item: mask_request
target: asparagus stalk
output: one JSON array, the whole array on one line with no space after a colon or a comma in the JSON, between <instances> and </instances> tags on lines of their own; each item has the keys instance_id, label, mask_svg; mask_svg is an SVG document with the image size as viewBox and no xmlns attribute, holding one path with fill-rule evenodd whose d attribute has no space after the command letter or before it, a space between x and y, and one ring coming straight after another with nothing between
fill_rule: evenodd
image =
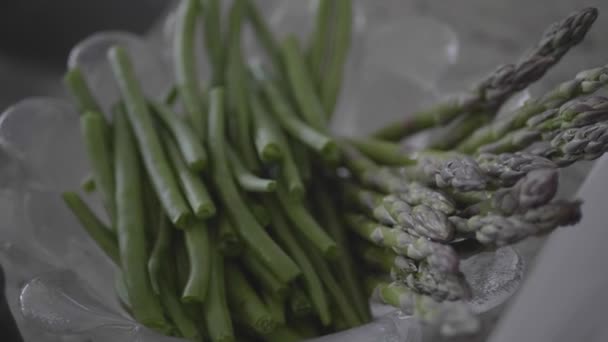
<instances>
[{"instance_id":1,"label":"asparagus stalk","mask_svg":"<svg viewBox=\"0 0 608 342\"><path fill-rule=\"evenodd\" d=\"M341 149L345 162L349 169L362 184L370 187L381 192L390 194L395 193L402 199L411 205L416 205L423 204L448 215L454 212L455 208L453 203L450 199L440 192L436 191L416 182L408 182L404 177L400 176L392 169L378 166L354 148L344 143L340 144Z\"/></svg>"},{"instance_id":2,"label":"asparagus stalk","mask_svg":"<svg viewBox=\"0 0 608 342\"><path fill-rule=\"evenodd\" d=\"M427 151L412 153L407 153L397 144L369 138L365 139L353 139L349 141L362 152L376 161L392 165L403 166L400 171L409 179L441 188L451 187L461 191L479 190L485 188L488 181L476 161L469 157L461 154Z\"/></svg>"},{"instance_id":3,"label":"asparagus stalk","mask_svg":"<svg viewBox=\"0 0 608 342\"><path fill-rule=\"evenodd\" d=\"M528 84L522 84L517 86L518 89L523 89L542 77L550 68L559 62L569 49L581 42L597 16L597 10L588 9L578 12L559 22L553 24L543 35L538 44L520 59L515 68L523 68L534 67L538 60L538 75L530 77ZM487 113L470 113L459 122L451 129L447 135L443 135L440 140L430 146L431 148L446 149L450 149L466 138L479 127L489 121L489 118L495 116L497 110ZM510 95L512 94L505 94L505 101ZM494 107L498 109L500 105Z\"/></svg>"},{"instance_id":4,"label":"asparagus stalk","mask_svg":"<svg viewBox=\"0 0 608 342\"><path fill-rule=\"evenodd\" d=\"M608 66L583 71L578 73L573 80L566 81L560 84L553 89L542 96L536 99L528 101L524 105L508 115L476 130L473 134L458 145L457 150L467 153L472 153L478 150L480 146L486 145L498 140L510 131L525 127L527 122L535 116L547 111L558 108L567 102L585 95L591 94L608 84Z\"/></svg>"},{"instance_id":5,"label":"asparagus stalk","mask_svg":"<svg viewBox=\"0 0 608 342\"><path fill-rule=\"evenodd\" d=\"M464 211L466 215L493 212L508 215L516 213L522 213L533 208L546 204L554 197L557 192L558 186L558 172L554 169L538 169L529 172L512 187L500 189L494 192L490 198L469 207Z\"/></svg>"},{"instance_id":6,"label":"asparagus stalk","mask_svg":"<svg viewBox=\"0 0 608 342\"><path fill-rule=\"evenodd\" d=\"M450 246L434 242L423 237L414 235L397 227L391 228L377 223L360 214L348 213L345 216L349 228L360 237L381 247L390 248L395 252L417 261L426 261L429 265L438 269L444 272L457 272L459 265L459 259L457 254Z\"/></svg>"},{"instance_id":7,"label":"asparagus stalk","mask_svg":"<svg viewBox=\"0 0 608 342\"><path fill-rule=\"evenodd\" d=\"M426 110L417 112L403 122L392 123L377 131L374 135L375 137L394 141L428 128L446 124L465 113L486 112L493 113L513 94L523 89L544 75L547 70L552 66L572 47L578 44L583 38L597 17L597 8L585 8L550 26L541 38L540 42L515 65L511 64L501 66L475 86L471 92L460 98L451 99Z\"/></svg>"},{"instance_id":8,"label":"asparagus stalk","mask_svg":"<svg viewBox=\"0 0 608 342\"><path fill-rule=\"evenodd\" d=\"M397 196L393 195L383 196L372 191L362 189L354 185L344 185L344 196L346 200L356 205L367 212L381 222L390 225L400 225L421 235L439 241L449 241L453 237L454 231L454 227L443 212L432 208L423 204L412 206Z\"/></svg>"},{"instance_id":9,"label":"asparagus stalk","mask_svg":"<svg viewBox=\"0 0 608 342\"><path fill-rule=\"evenodd\" d=\"M475 332L479 330L480 322L464 302L439 302L428 296L419 294L413 291L403 284L397 282L389 283L372 281L372 284L375 288L373 296L383 302L401 309L403 313L413 315L426 323L439 325L442 333L446 335L452 335Z\"/></svg>"},{"instance_id":10,"label":"asparagus stalk","mask_svg":"<svg viewBox=\"0 0 608 342\"><path fill-rule=\"evenodd\" d=\"M527 237L532 236L545 234L555 229L560 226L566 226L576 224L580 219L581 214L580 209L581 201L556 201L551 203L535 208L529 210L521 214L509 216L504 216L490 213L485 215L477 215L470 218L467 223L470 229L476 232L475 235L477 240L483 244L501 246L515 243Z\"/></svg>"}]
</instances>

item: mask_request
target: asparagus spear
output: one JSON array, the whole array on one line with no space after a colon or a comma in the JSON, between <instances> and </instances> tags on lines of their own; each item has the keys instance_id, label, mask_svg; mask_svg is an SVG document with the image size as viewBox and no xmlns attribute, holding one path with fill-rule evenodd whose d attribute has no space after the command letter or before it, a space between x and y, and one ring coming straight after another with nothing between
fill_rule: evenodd
<instances>
[{"instance_id":1,"label":"asparagus spear","mask_svg":"<svg viewBox=\"0 0 608 342\"><path fill-rule=\"evenodd\" d=\"M476 231L476 239L483 244L501 246L515 243L529 236L545 234L560 226L573 225L579 221L581 215L580 208L581 202L577 201L557 201L535 208L529 210L521 214L509 216L504 216L497 214L478 215L471 217L468 221L468 225L472 230Z\"/></svg>"},{"instance_id":2,"label":"asparagus spear","mask_svg":"<svg viewBox=\"0 0 608 342\"><path fill-rule=\"evenodd\" d=\"M363 189L353 185L344 185L344 196L346 200L356 205L365 210L372 216L381 222L386 224L393 225L399 224L423 236L440 241L449 241L453 237L454 231L454 227L443 212L422 204L411 207L407 202L394 195L383 196L375 192Z\"/></svg>"},{"instance_id":3,"label":"asparagus spear","mask_svg":"<svg viewBox=\"0 0 608 342\"><path fill-rule=\"evenodd\" d=\"M346 164L360 182L364 185L385 193L395 193L402 199L411 205L416 205L423 204L431 207L448 215L454 212L455 208L453 203L450 199L440 192L436 191L416 182L408 182L404 177L400 176L392 169L378 166L354 148L344 143L340 143L341 151Z\"/></svg>"},{"instance_id":4,"label":"asparagus spear","mask_svg":"<svg viewBox=\"0 0 608 342\"><path fill-rule=\"evenodd\" d=\"M514 184L529 172L539 169L548 169L556 167L555 163L546 158L531 153L523 152L517 152L513 153L504 153L500 154L482 153L477 156L476 160L483 172L490 177L499 181L502 186L509 186Z\"/></svg>"},{"instance_id":5,"label":"asparagus spear","mask_svg":"<svg viewBox=\"0 0 608 342\"><path fill-rule=\"evenodd\" d=\"M500 189L494 192L488 199L475 204L464 210L465 215L469 215L487 212L491 212L500 213L506 215L525 212L530 209L546 204L555 196L558 188L558 172L554 169L538 169L529 172L512 187Z\"/></svg>"},{"instance_id":6,"label":"asparagus spear","mask_svg":"<svg viewBox=\"0 0 608 342\"><path fill-rule=\"evenodd\" d=\"M488 181L476 162L471 158L461 154L427 151L412 153L406 153L398 144L367 138L369 139L349 139L350 143L367 156L379 162L390 165L403 166L399 171L409 180L417 181L441 188L452 187L460 191L480 190L486 187Z\"/></svg>"},{"instance_id":7,"label":"asparagus spear","mask_svg":"<svg viewBox=\"0 0 608 342\"><path fill-rule=\"evenodd\" d=\"M414 235L397 227L391 228L377 223L360 214L348 213L345 216L349 228L360 237L381 247L390 248L397 253L418 261L424 260L431 266L445 272L457 272L459 265L459 259L457 254L450 246L434 242L423 237Z\"/></svg>"},{"instance_id":8,"label":"asparagus spear","mask_svg":"<svg viewBox=\"0 0 608 342\"><path fill-rule=\"evenodd\" d=\"M572 15L561 21L553 24L543 35L538 44L520 59L515 68L526 68L534 65L539 59L537 75L530 77L528 84L524 83L517 86L519 90L523 89L540 78L565 55L568 50L582 41L586 33L597 16L597 10L584 10ZM431 145L431 148L445 149L449 149L457 144L467 137L479 127L489 121L489 117L494 117L501 103L488 112L482 113L470 113L454 127L451 128L447 135L442 135L441 139ZM505 94L505 100L512 94Z\"/></svg>"},{"instance_id":9,"label":"asparagus spear","mask_svg":"<svg viewBox=\"0 0 608 342\"><path fill-rule=\"evenodd\" d=\"M508 115L476 130L473 134L457 146L458 151L469 153L473 153L481 146L486 145L498 140L510 131L525 127L527 122L533 117L549 110L558 108L569 101L595 92L608 84L608 66L583 71L578 73L574 79L564 82L560 84L550 91L536 99L527 101L524 105Z\"/></svg>"},{"instance_id":10,"label":"asparagus spear","mask_svg":"<svg viewBox=\"0 0 608 342\"><path fill-rule=\"evenodd\" d=\"M371 286L375 286L375 288L373 296L383 302L401 309L406 314L412 314L425 323L440 325L441 332L446 335L451 335L476 332L480 326L480 322L473 314L466 304L462 302L439 302L428 296L419 294L411 290L403 284L397 282L389 283L372 281Z\"/></svg>"},{"instance_id":11,"label":"asparagus spear","mask_svg":"<svg viewBox=\"0 0 608 342\"><path fill-rule=\"evenodd\" d=\"M388 140L397 140L430 127L446 124L462 114L478 112L495 112L512 94L523 89L544 75L547 70L552 66L573 46L577 45L583 38L597 17L597 8L585 8L550 26L541 38L539 44L535 47L516 64L503 65L496 70L474 87L472 91L461 98L448 100L429 109L415 113L404 122L392 123L377 131L373 136Z\"/></svg>"}]
</instances>

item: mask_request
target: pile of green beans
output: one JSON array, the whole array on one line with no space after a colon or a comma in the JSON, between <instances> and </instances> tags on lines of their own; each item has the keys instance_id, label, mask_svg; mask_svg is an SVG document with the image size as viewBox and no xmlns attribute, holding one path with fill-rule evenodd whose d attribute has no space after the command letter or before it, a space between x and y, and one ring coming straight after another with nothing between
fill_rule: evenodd
<instances>
[{"instance_id":1,"label":"pile of green beans","mask_svg":"<svg viewBox=\"0 0 608 342\"><path fill-rule=\"evenodd\" d=\"M328 123L335 108L350 40L352 6L350 0L320 0L316 26L307 47L291 35L281 41L273 35L252 0L234 0L224 21L219 0L182 0L177 12L173 54L175 77L172 93L164 99L146 98L134 70L135 61L124 46L110 47L107 57L121 97L110 113L103 113L79 68L70 69L64 79L80 110L82 131L90 162L92 176L82 187L87 196L99 195L107 212L107 220L96 216L78 192L64 192L64 200L91 237L121 270L115 280L117 294L126 310L141 324L165 334L195 341L296 341L361 325L370 319L367 297L359 285L362 279L354 268L342 219L337 212L340 204L329 195L331 185L323 170L332 170L340 157L338 145L329 133ZM265 61L249 66L241 48L241 31L250 24L267 56ZM197 59L206 58L213 69L206 88L197 76ZM195 56L196 25L203 23L206 56Z\"/></svg>"}]
</instances>

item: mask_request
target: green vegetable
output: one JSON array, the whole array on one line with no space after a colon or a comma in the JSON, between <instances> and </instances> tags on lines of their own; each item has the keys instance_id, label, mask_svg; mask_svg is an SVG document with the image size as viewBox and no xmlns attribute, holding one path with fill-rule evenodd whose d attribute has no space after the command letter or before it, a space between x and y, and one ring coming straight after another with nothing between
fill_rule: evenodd
<instances>
[{"instance_id":1,"label":"green vegetable","mask_svg":"<svg viewBox=\"0 0 608 342\"><path fill-rule=\"evenodd\" d=\"M299 275L300 271L296 264L281 250L258 223L241 197L231 177L225 177L230 173L226 158L223 103L224 95L221 88L212 90L210 96L211 102L209 132L213 170L212 177L220 198L240 236L246 244L269 268L273 273L283 281L288 282Z\"/></svg>"},{"instance_id":2,"label":"green vegetable","mask_svg":"<svg viewBox=\"0 0 608 342\"><path fill-rule=\"evenodd\" d=\"M115 77L117 81L126 106L128 117L136 138L139 149L147 172L163 207L173 224L182 229L192 214L180 191L176 180L172 172L161 144L159 134L155 129L155 125L133 71L131 62L124 48L116 46L110 49L108 56Z\"/></svg>"}]
</instances>

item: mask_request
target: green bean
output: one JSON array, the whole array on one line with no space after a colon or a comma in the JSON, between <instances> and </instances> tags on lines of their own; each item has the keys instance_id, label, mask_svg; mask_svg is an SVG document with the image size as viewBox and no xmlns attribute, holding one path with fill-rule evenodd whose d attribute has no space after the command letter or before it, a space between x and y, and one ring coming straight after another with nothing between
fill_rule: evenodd
<instances>
[{"instance_id":1,"label":"green bean","mask_svg":"<svg viewBox=\"0 0 608 342\"><path fill-rule=\"evenodd\" d=\"M295 342L302 341L305 337L301 336L291 328L285 326L281 326L271 333L267 335L263 336L264 341L271 342Z\"/></svg>"},{"instance_id":2,"label":"green bean","mask_svg":"<svg viewBox=\"0 0 608 342\"><path fill-rule=\"evenodd\" d=\"M281 159L281 180L285 185L291 198L300 199L304 198L305 189L301 179L299 169L293 158L291 152L288 148L288 140L281 129L268 114L261 101L255 94L251 93L251 97L252 111L254 115L254 121L256 132L256 145L260 159L268 163Z\"/></svg>"},{"instance_id":3,"label":"green bean","mask_svg":"<svg viewBox=\"0 0 608 342\"><path fill-rule=\"evenodd\" d=\"M291 154L296 164L302 179L305 182L310 182L312 178L312 165L311 156L309 152L305 146L297 141L291 140L289 145L291 149Z\"/></svg>"},{"instance_id":4,"label":"green bean","mask_svg":"<svg viewBox=\"0 0 608 342\"><path fill-rule=\"evenodd\" d=\"M251 195L245 197L246 204L250 208L251 212L259 224L263 227L268 227L271 221L269 212L268 208L257 202L255 198Z\"/></svg>"},{"instance_id":5,"label":"green bean","mask_svg":"<svg viewBox=\"0 0 608 342\"><path fill-rule=\"evenodd\" d=\"M196 21L199 10L197 0L183 0L177 10L173 54L174 66L179 96L183 103L186 110L190 116L195 131L199 136L199 138L204 139L206 119L205 118L205 113L199 98L201 91L197 75L196 60L194 45L194 40L196 29Z\"/></svg>"},{"instance_id":6,"label":"green bean","mask_svg":"<svg viewBox=\"0 0 608 342\"><path fill-rule=\"evenodd\" d=\"M127 289L121 269L117 271L114 277L114 289L121 305L128 313L132 315L131 309L131 305L128 296Z\"/></svg>"},{"instance_id":7,"label":"green bean","mask_svg":"<svg viewBox=\"0 0 608 342\"><path fill-rule=\"evenodd\" d=\"M247 77L248 77L243 60L241 48L241 31L243 20L245 3L241 0L234 1L230 13L229 23L228 54L227 83L226 81L228 101L233 105L233 109L235 116L235 142L240 155L243 157L244 164L249 170L258 171L260 167L252 141L253 141L251 134L252 128L252 122L248 96Z\"/></svg>"},{"instance_id":8,"label":"green bean","mask_svg":"<svg viewBox=\"0 0 608 342\"><path fill-rule=\"evenodd\" d=\"M332 43L333 51L327 67L327 74L321 84L322 101L324 105L326 113L330 119L334 112L342 84L342 80L344 72L344 65L348 57L351 42L353 10L352 7L352 0L337 0L333 19L336 31L334 35L334 39Z\"/></svg>"},{"instance_id":9,"label":"green bean","mask_svg":"<svg viewBox=\"0 0 608 342\"><path fill-rule=\"evenodd\" d=\"M307 316L313 313L314 311L313 303L311 301L304 291L299 287L295 286L290 293L288 299L288 303L291 313L296 317L300 317Z\"/></svg>"},{"instance_id":10,"label":"green bean","mask_svg":"<svg viewBox=\"0 0 608 342\"><path fill-rule=\"evenodd\" d=\"M161 133L167 153L172 164L174 173L176 174L182 190L191 208L196 216L201 219L206 219L214 216L216 212L216 208L206 187L201 177L188 168L180 153L178 148L170 135L165 131Z\"/></svg>"},{"instance_id":11,"label":"green bean","mask_svg":"<svg viewBox=\"0 0 608 342\"><path fill-rule=\"evenodd\" d=\"M179 97L179 90L177 86L173 84L167 91L163 97L162 100L163 103L168 106L173 106L177 101Z\"/></svg>"},{"instance_id":12,"label":"green bean","mask_svg":"<svg viewBox=\"0 0 608 342\"><path fill-rule=\"evenodd\" d=\"M275 237L294 259L302 271L303 279L304 283L312 301L316 311L324 326L328 326L331 322L331 318L328 301L322 284L313 266L308 257L299 244L297 240L291 231L286 219L278 209L271 211L272 224L271 228ZM267 207L274 208L279 208L277 200L266 199L265 203Z\"/></svg>"},{"instance_id":13,"label":"green bean","mask_svg":"<svg viewBox=\"0 0 608 342\"><path fill-rule=\"evenodd\" d=\"M210 248L208 227L201 221L196 220L189 228L184 230L185 242L187 249L190 266L189 277L182 295L182 301L186 303L204 303L207 296L209 286L210 270Z\"/></svg>"},{"instance_id":14,"label":"green bean","mask_svg":"<svg viewBox=\"0 0 608 342\"><path fill-rule=\"evenodd\" d=\"M158 279L161 301L169 317L175 325L180 334L185 338L191 341L203 341L203 334L199 330L196 322L195 322L179 299L177 293L175 266L172 259L165 258L160 262L163 264L161 274L158 274ZM166 230L170 232L170 228Z\"/></svg>"},{"instance_id":15,"label":"green bean","mask_svg":"<svg viewBox=\"0 0 608 342\"><path fill-rule=\"evenodd\" d=\"M175 256L176 271L177 275L178 285L177 283L179 289L184 289L188 281L190 271L190 264L186 246L185 245L183 234L176 234L175 238L172 245Z\"/></svg>"},{"instance_id":16,"label":"green bean","mask_svg":"<svg viewBox=\"0 0 608 342\"><path fill-rule=\"evenodd\" d=\"M133 136L124 113L118 111L114 121L114 143L115 149L114 162L116 186L115 198L116 204L116 229L122 269L133 314L138 321L147 326L164 331L168 324L164 317L162 308L159 300L152 288L146 265L148 260L144 222L141 175L141 169Z\"/></svg>"},{"instance_id":17,"label":"green bean","mask_svg":"<svg viewBox=\"0 0 608 342\"><path fill-rule=\"evenodd\" d=\"M280 54L278 45L271 31L265 21L264 18L258 10L253 0L244 0L247 4L247 10L248 18L258 39L265 50L267 55L271 60L272 64L276 66L280 66Z\"/></svg>"},{"instance_id":18,"label":"green bean","mask_svg":"<svg viewBox=\"0 0 608 342\"><path fill-rule=\"evenodd\" d=\"M309 70L304 57L300 49L297 38L290 34L284 41L282 45L282 53L288 81L293 97L304 120L315 129L323 132L327 131L327 118L320 98L316 90Z\"/></svg>"},{"instance_id":19,"label":"green bean","mask_svg":"<svg viewBox=\"0 0 608 342\"><path fill-rule=\"evenodd\" d=\"M94 97L81 71L79 67L73 67L64 75L64 83L76 101L77 106L80 113L84 113L89 111L102 112L101 108Z\"/></svg>"},{"instance_id":20,"label":"green bean","mask_svg":"<svg viewBox=\"0 0 608 342\"><path fill-rule=\"evenodd\" d=\"M162 279L162 265L169 259L169 253L172 241L171 228L164 212L160 212L159 224L158 231L154 245L147 264L152 286L154 290L157 294L160 294L159 279Z\"/></svg>"},{"instance_id":21,"label":"green bean","mask_svg":"<svg viewBox=\"0 0 608 342\"><path fill-rule=\"evenodd\" d=\"M253 119L254 137L254 142L259 158L265 163L271 163L281 160L283 157L282 143L285 139L283 134L267 112L256 93L250 91L249 98L250 107Z\"/></svg>"},{"instance_id":22,"label":"green bean","mask_svg":"<svg viewBox=\"0 0 608 342\"><path fill-rule=\"evenodd\" d=\"M319 132L303 122L298 118L288 101L286 101L278 87L270 80L262 80L260 84L272 108L272 112L279 123L290 135L318 153L324 158L328 160L334 160L338 158L338 147L333 139Z\"/></svg>"},{"instance_id":23,"label":"green bean","mask_svg":"<svg viewBox=\"0 0 608 342\"><path fill-rule=\"evenodd\" d=\"M314 218L302 204L301 202L290 199L284 188L280 186L277 191L280 206L284 211L291 222L304 237L314 245L317 250L327 257L333 259L338 257L339 251L335 242L319 225Z\"/></svg>"},{"instance_id":24,"label":"green bean","mask_svg":"<svg viewBox=\"0 0 608 342\"><path fill-rule=\"evenodd\" d=\"M87 193L91 193L95 192L96 188L96 184L92 175L87 175L83 180L81 183L81 187L84 192Z\"/></svg>"},{"instance_id":25,"label":"green bean","mask_svg":"<svg viewBox=\"0 0 608 342\"><path fill-rule=\"evenodd\" d=\"M303 317L305 318L300 318L291 322L290 323L290 327L298 334L302 336L302 338L312 338L321 335L321 330L314 318L308 317Z\"/></svg>"},{"instance_id":26,"label":"green bean","mask_svg":"<svg viewBox=\"0 0 608 342\"><path fill-rule=\"evenodd\" d=\"M273 273L283 281L288 282L299 275L300 271L297 266L275 243L258 223L241 197L235 184L231 177L226 177L229 173L225 150L225 137L223 103L224 95L222 89L213 89L210 96L211 101L209 133L213 170L212 175L220 198L240 236L246 244L269 268Z\"/></svg>"},{"instance_id":27,"label":"green bean","mask_svg":"<svg viewBox=\"0 0 608 342\"><path fill-rule=\"evenodd\" d=\"M101 195L105 207L112 222L114 221L116 210L114 200L114 177L112 167L112 156L110 138L105 120L101 114L97 112L87 112L80 117L81 128L92 170L93 177Z\"/></svg>"},{"instance_id":28,"label":"green bean","mask_svg":"<svg viewBox=\"0 0 608 342\"><path fill-rule=\"evenodd\" d=\"M256 192L274 192L276 188L276 181L274 180L261 178L248 171L241 161L239 157L233 149L227 144L227 149L228 159L232 169L234 177L239 184L245 191Z\"/></svg>"},{"instance_id":29,"label":"green bean","mask_svg":"<svg viewBox=\"0 0 608 342\"><path fill-rule=\"evenodd\" d=\"M286 324L286 318L285 309L286 303L285 299L286 299L285 295L278 295L275 293L270 293L266 291L262 291L262 298L266 306L274 320L279 324L282 325Z\"/></svg>"},{"instance_id":30,"label":"green bean","mask_svg":"<svg viewBox=\"0 0 608 342\"><path fill-rule=\"evenodd\" d=\"M273 331L278 323L273 320L272 316L253 288L249 284L245 276L235 264L226 263L226 287L228 303L234 318L247 327L260 334L265 335Z\"/></svg>"},{"instance_id":31,"label":"green bean","mask_svg":"<svg viewBox=\"0 0 608 342\"><path fill-rule=\"evenodd\" d=\"M209 292L208 298L203 305L204 313L208 332L212 341L220 341L222 342L235 341L233 326L227 302L226 287L226 282L224 268L224 259L217 249L217 244L211 243L211 274ZM213 240L218 237L212 236Z\"/></svg>"},{"instance_id":32,"label":"green bean","mask_svg":"<svg viewBox=\"0 0 608 342\"><path fill-rule=\"evenodd\" d=\"M245 249L240 259L242 264L247 272L256 280L264 291L277 295L283 294L287 289L286 285L271 272L249 249Z\"/></svg>"},{"instance_id":33,"label":"green bean","mask_svg":"<svg viewBox=\"0 0 608 342\"><path fill-rule=\"evenodd\" d=\"M95 214L82 199L77 193L71 192L66 192L61 195L64 201L79 221L82 226L107 256L110 257L115 264L120 265L120 260L118 246L114 235L111 231Z\"/></svg>"},{"instance_id":34,"label":"green bean","mask_svg":"<svg viewBox=\"0 0 608 342\"><path fill-rule=\"evenodd\" d=\"M304 248L321 280L329 293L332 299L336 303L336 308L344 318L349 327L354 327L359 325L362 323L351 306L351 304L340 287L331 270L325 260L318 254L313 246L305 241L303 244Z\"/></svg>"},{"instance_id":35,"label":"green bean","mask_svg":"<svg viewBox=\"0 0 608 342\"><path fill-rule=\"evenodd\" d=\"M217 241L218 246L218 250L224 255L228 257L233 257L237 256L241 254L244 248L242 239L238 235L234 228L231 224L227 217L220 215L218 223L219 229Z\"/></svg>"},{"instance_id":36,"label":"green bean","mask_svg":"<svg viewBox=\"0 0 608 342\"><path fill-rule=\"evenodd\" d=\"M164 209L173 223L180 228L184 226L192 214L180 191L163 150L158 134L155 129L153 120L150 114L141 90L136 80L127 52L121 47L114 47L110 49L109 56L111 66L126 104L128 117L136 136L139 149L147 172Z\"/></svg>"},{"instance_id":37,"label":"green bean","mask_svg":"<svg viewBox=\"0 0 608 342\"><path fill-rule=\"evenodd\" d=\"M337 215L338 210L329 196L328 190L325 186L323 189L317 189L314 193L314 200L324 220L324 226L330 235L336 242L342 253L341 257L334 262L337 273L340 277L340 282L348 293L361 320L365 322L370 320L369 304L360 285L360 281L355 270L354 263L344 225L340 220Z\"/></svg>"},{"instance_id":38,"label":"green bean","mask_svg":"<svg viewBox=\"0 0 608 342\"><path fill-rule=\"evenodd\" d=\"M184 159L191 170L196 172L204 170L207 165L207 155L203 145L201 143L196 134L188 124L166 105L159 103L152 103L151 106L157 115L163 122L174 138Z\"/></svg>"},{"instance_id":39,"label":"green bean","mask_svg":"<svg viewBox=\"0 0 608 342\"><path fill-rule=\"evenodd\" d=\"M224 57L223 55L220 18L221 18L221 11L220 0L199 0L202 12L203 25L204 29L206 51L212 67L212 86L218 86L222 84L224 75L223 68L224 68L223 61Z\"/></svg>"},{"instance_id":40,"label":"green bean","mask_svg":"<svg viewBox=\"0 0 608 342\"><path fill-rule=\"evenodd\" d=\"M335 0L321 0L317 2L317 9L315 19L315 25L309 49L309 62L312 76L318 88L320 88L325 76L325 72L327 71L327 61L331 47L331 43L330 39L332 35L330 34L331 30L331 22L333 21Z\"/></svg>"}]
</instances>

